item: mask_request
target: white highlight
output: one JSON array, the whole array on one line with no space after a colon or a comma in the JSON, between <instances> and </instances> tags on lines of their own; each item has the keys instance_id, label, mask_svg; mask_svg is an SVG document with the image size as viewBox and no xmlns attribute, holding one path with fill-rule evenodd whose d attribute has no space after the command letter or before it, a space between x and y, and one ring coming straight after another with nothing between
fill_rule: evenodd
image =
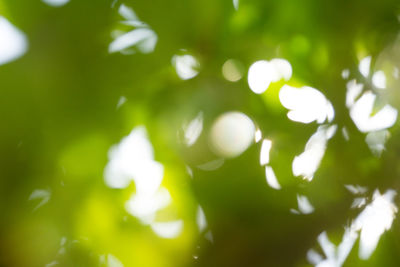
<instances>
[{"instance_id":1,"label":"white highlight","mask_svg":"<svg viewBox=\"0 0 400 267\"><path fill-rule=\"evenodd\" d=\"M127 99L125 96L121 96L118 101L116 108L118 110L122 105L126 103Z\"/></svg>"},{"instance_id":2,"label":"white highlight","mask_svg":"<svg viewBox=\"0 0 400 267\"><path fill-rule=\"evenodd\" d=\"M396 191L390 189L382 196L379 191L375 189L372 202L366 206L364 210L358 215L349 228L345 228L345 232L342 241L336 249L335 245L328 239L326 232L321 233L318 237L318 241L327 259L322 260L319 254L313 250L309 250L307 256L310 262L318 267L341 267L349 254L358 236L358 231L361 232L360 236L359 257L362 259L367 260L376 248L379 241L380 237L385 231L390 229L396 213L397 213L397 208L393 203ZM359 207L365 205L365 198L356 198L357 201L353 202L353 207Z\"/></svg>"},{"instance_id":3,"label":"white highlight","mask_svg":"<svg viewBox=\"0 0 400 267\"><path fill-rule=\"evenodd\" d=\"M111 42L108 49L109 53L117 52L126 53L126 49L130 48L134 48L143 53L150 53L154 51L158 38L156 33L145 23L139 20L134 11L130 8L122 4L119 9L119 14L126 20L121 23L135 27L135 29L126 33L121 34L116 37L114 41Z\"/></svg>"},{"instance_id":4,"label":"white highlight","mask_svg":"<svg viewBox=\"0 0 400 267\"><path fill-rule=\"evenodd\" d=\"M272 168L273 167L267 166L265 168L266 180L269 186L274 189L279 190L281 189L281 185L280 185Z\"/></svg>"},{"instance_id":5,"label":"white highlight","mask_svg":"<svg viewBox=\"0 0 400 267\"><path fill-rule=\"evenodd\" d=\"M355 195L363 194L367 192L368 188L367 187L363 187L359 185L344 185L346 189L350 192Z\"/></svg>"},{"instance_id":6,"label":"white highlight","mask_svg":"<svg viewBox=\"0 0 400 267\"><path fill-rule=\"evenodd\" d=\"M25 54L28 48L28 42L25 34L13 25L4 17L0 16L0 65L2 65L15 60Z\"/></svg>"},{"instance_id":7,"label":"white highlight","mask_svg":"<svg viewBox=\"0 0 400 267\"><path fill-rule=\"evenodd\" d=\"M35 189L31 194L28 200L30 200L29 201L38 199L41 200L38 204L33 210L34 211L46 204L50 200L51 196L51 192L50 190L40 189Z\"/></svg>"},{"instance_id":8,"label":"white highlight","mask_svg":"<svg viewBox=\"0 0 400 267\"><path fill-rule=\"evenodd\" d=\"M163 238L170 239L178 237L181 233L183 229L183 221L181 220L176 220L178 221L162 222L156 222L151 224L152 229L158 236Z\"/></svg>"},{"instance_id":9,"label":"white highlight","mask_svg":"<svg viewBox=\"0 0 400 267\"><path fill-rule=\"evenodd\" d=\"M375 249L379 241L380 237L385 231L390 229L398 208L392 203L397 192L393 190L388 190L382 196L377 189L373 196L373 200L359 215L352 224L352 229L361 231L360 238L360 242L359 257L362 259L368 259Z\"/></svg>"},{"instance_id":10,"label":"white highlight","mask_svg":"<svg viewBox=\"0 0 400 267\"><path fill-rule=\"evenodd\" d=\"M172 59L172 64L174 67L178 76L183 80L186 80L191 79L197 76L200 65L196 58L191 55L174 55Z\"/></svg>"},{"instance_id":11,"label":"white highlight","mask_svg":"<svg viewBox=\"0 0 400 267\"><path fill-rule=\"evenodd\" d=\"M155 221L156 213L170 204L172 200L169 191L165 188L161 186L164 172L164 168L162 164L154 160L154 153L152 145L148 139L146 131L144 127L139 126L133 129L130 134L122 139L120 143L111 147L109 151L109 161L106 166L104 172L105 183L112 188L124 188L128 187L131 181L135 181L136 191L126 203L125 206L127 212L136 217L145 225L150 225L155 233L164 238L172 238L180 233L180 229L182 222L175 221L159 223Z\"/></svg>"},{"instance_id":12,"label":"white highlight","mask_svg":"<svg viewBox=\"0 0 400 267\"><path fill-rule=\"evenodd\" d=\"M238 65L241 64L235 60L231 59L228 59L223 65L222 69L222 73L225 79L232 82L236 82L240 80L242 77L242 70L241 70Z\"/></svg>"},{"instance_id":13,"label":"white highlight","mask_svg":"<svg viewBox=\"0 0 400 267\"><path fill-rule=\"evenodd\" d=\"M311 181L315 173L318 168L323 157L326 149L327 141L332 138L335 133L337 127L336 125L328 126L324 125L319 127L315 133L311 136L306 145L303 153L295 157L292 164L292 171L295 176L303 176L304 179Z\"/></svg>"},{"instance_id":14,"label":"white highlight","mask_svg":"<svg viewBox=\"0 0 400 267\"><path fill-rule=\"evenodd\" d=\"M135 21L139 20L137 16L133 10L133 9L129 7L124 4L121 4L119 8L118 13L127 21Z\"/></svg>"},{"instance_id":15,"label":"white highlight","mask_svg":"<svg viewBox=\"0 0 400 267\"><path fill-rule=\"evenodd\" d=\"M254 93L259 94L263 93L268 88L271 81L270 73L272 72L272 67L269 63L268 61L263 60L253 63L250 67L248 73L248 83L250 88Z\"/></svg>"},{"instance_id":16,"label":"white highlight","mask_svg":"<svg viewBox=\"0 0 400 267\"><path fill-rule=\"evenodd\" d=\"M190 177L193 178L193 172L191 168L187 165L186 166L186 170Z\"/></svg>"},{"instance_id":17,"label":"white highlight","mask_svg":"<svg viewBox=\"0 0 400 267\"><path fill-rule=\"evenodd\" d=\"M59 262L57 261L53 261L45 265L45 267L51 267L59 265Z\"/></svg>"},{"instance_id":18,"label":"white highlight","mask_svg":"<svg viewBox=\"0 0 400 267\"><path fill-rule=\"evenodd\" d=\"M324 261L323 260L323 258L319 253L318 254L315 250L311 249L307 252L307 259L311 264L316 265L320 262Z\"/></svg>"},{"instance_id":19,"label":"white highlight","mask_svg":"<svg viewBox=\"0 0 400 267\"><path fill-rule=\"evenodd\" d=\"M270 160L270 152L272 145L272 141L267 139L264 139L262 142L260 154L260 163L262 166L268 164Z\"/></svg>"},{"instance_id":20,"label":"white highlight","mask_svg":"<svg viewBox=\"0 0 400 267\"><path fill-rule=\"evenodd\" d=\"M341 74L342 78L344 79L348 79L350 75L350 73L349 69L344 69Z\"/></svg>"},{"instance_id":21,"label":"white highlight","mask_svg":"<svg viewBox=\"0 0 400 267\"><path fill-rule=\"evenodd\" d=\"M233 5L236 11L237 9L238 11L239 5L239 0L233 0Z\"/></svg>"},{"instance_id":22,"label":"white highlight","mask_svg":"<svg viewBox=\"0 0 400 267\"><path fill-rule=\"evenodd\" d=\"M325 121L331 122L334 117L334 110L332 105L321 92L314 88L309 87L305 86L300 88L297 88L286 85L284 85L281 89L279 93L279 98L282 105L286 108L290 110L287 115L289 119L297 122L306 123L310 123L316 120L318 123L322 123Z\"/></svg>"},{"instance_id":23,"label":"white highlight","mask_svg":"<svg viewBox=\"0 0 400 267\"><path fill-rule=\"evenodd\" d=\"M124 267L124 266L120 260L113 255L112 254L108 254L107 257L107 267Z\"/></svg>"},{"instance_id":24,"label":"white highlight","mask_svg":"<svg viewBox=\"0 0 400 267\"><path fill-rule=\"evenodd\" d=\"M358 235L353 231L347 228L346 227L341 243L336 247L329 239L326 232L322 232L318 237L318 241L326 258L324 259L318 253L313 250L309 250L307 254L308 260L317 267L341 267L348 256L356 240Z\"/></svg>"},{"instance_id":25,"label":"white highlight","mask_svg":"<svg viewBox=\"0 0 400 267\"><path fill-rule=\"evenodd\" d=\"M59 7L64 5L68 3L70 1L68 0L41 0L45 3L50 6Z\"/></svg>"},{"instance_id":26,"label":"white highlight","mask_svg":"<svg viewBox=\"0 0 400 267\"><path fill-rule=\"evenodd\" d=\"M203 113L199 112L197 116L191 121L183 126L184 136L184 143L189 147L193 145L197 140L199 136L200 136L203 129Z\"/></svg>"},{"instance_id":27,"label":"white highlight","mask_svg":"<svg viewBox=\"0 0 400 267\"><path fill-rule=\"evenodd\" d=\"M253 122L249 117L242 113L238 112L227 112L218 117L214 122L211 129L210 134L210 143L211 147L216 154L222 157L226 157L227 158L239 156L241 154L251 145L254 139L255 130L255 126Z\"/></svg>"},{"instance_id":28,"label":"white highlight","mask_svg":"<svg viewBox=\"0 0 400 267\"><path fill-rule=\"evenodd\" d=\"M301 213L305 214L309 214L313 212L314 212L314 208L306 196L298 195L297 196L298 208Z\"/></svg>"},{"instance_id":29,"label":"white highlight","mask_svg":"<svg viewBox=\"0 0 400 267\"><path fill-rule=\"evenodd\" d=\"M292 68L290 63L286 60L277 58L278 59L273 59L269 62L265 60L255 61L250 67L248 73L248 83L251 90L256 94L260 94L267 90L270 84L271 83L276 82L282 79L289 80L292 75Z\"/></svg>"},{"instance_id":30,"label":"white highlight","mask_svg":"<svg viewBox=\"0 0 400 267\"><path fill-rule=\"evenodd\" d=\"M360 61L359 66L359 70L361 74L365 77L367 77L369 75L370 71L371 60L371 56L367 56Z\"/></svg>"},{"instance_id":31,"label":"white highlight","mask_svg":"<svg viewBox=\"0 0 400 267\"><path fill-rule=\"evenodd\" d=\"M219 168L224 164L225 160L221 158L219 159L214 160L198 165L197 168L202 170L205 171L213 171Z\"/></svg>"},{"instance_id":32,"label":"white highlight","mask_svg":"<svg viewBox=\"0 0 400 267\"><path fill-rule=\"evenodd\" d=\"M369 91L363 94L350 108L350 116L357 127L361 132L379 131L393 126L397 119L397 110L388 104L371 117L371 115L376 97L376 95Z\"/></svg>"},{"instance_id":33,"label":"white highlight","mask_svg":"<svg viewBox=\"0 0 400 267\"><path fill-rule=\"evenodd\" d=\"M343 127L342 130L342 134L345 140L348 141L349 141L350 137L348 131L346 127Z\"/></svg>"},{"instance_id":34,"label":"white highlight","mask_svg":"<svg viewBox=\"0 0 400 267\"><path fill-rule=\"evenodd\" d=\"M363 84L359 84L354 79L350 81L349 81L346 86L347 87L346 98L346 105L349 109L355 103L357 98L359 97L362 92L364 86Z\"/></svg>"},{"instance_id":35,"label":"white highlight","mask_svg":"<svg viewBox=\"0 0 400 267\"><path fill-rule=\"evenodd\" d=\"M367 201L368 200L364 197L358 197L354 199L351 206L352 209L359 208L360 208L365 205L366 205Z\"/></svg>"},{"instance_id":36,"label":"white highlight","mask_svg":"<svg viewBox=\"0 0 400 267\"><path fill-rule=\"evenodd\" d=\"M378 70L377 73L376 71L372 77L372 82L375 87L379 89L385 89L386 87L386 78L385 74L382 70Z\"/></svg>"},{"instance_id":37,"label":"white highlight","mask_svg":"<svg viewBox=\"0 0 400 267\"><path fill-rule=\"evenodd\" d=\"M132 169L133 179L135 182L137 192L148 194L154 194L157 189L160 185L163 177L164 168L162 164L158 162L154 161L141 161L141 167L137 166L137 169Z\"/></svg>"},{"instance_id":38,"label":"white highlight","mask_svg":"<svg viewBox=\"0 0 400 267\"><path fill-rule=\"evenodd\" d=\"M155 220L155 216L158 211L168 206L171 202L171 198L169 193L167 189L162 188L153 195L139 194L132 194L131 198L127 201L125 206L127 211L133 216L137 217L143 224L151 224Z\"/></svg>"},{"instance_id":39,"label":"white highlight","mask_svg":"<svg viewBox=\"0 0 400 267\"><path fill-rule=\"evenodd\" d=\"M203 232L207 227L207 223L206 218L204 212L200 206L199 206L197 210L196 219L197 224L199 231L199 232Z\"/></svg>"},{"instance_id":40,"label":"white highlight","mask_svg":"<svg viewBox=\"0 0 400 267\"><path fill-rule=\"evenodd\" d=\"M270 61L270 64L272 64L274 72L272 76L272 82L276 82L282 79L286 80L287 82L292 76L292 67L289 61L285 60L286 59L275 58Z\"/></svg>"},{"instance_id":41,"label":"white highlight","mask_svg":"<svg viewBox=\"0 0 400 267\"><path fill-rule=\"evenodd\" d=\"M372 82L375 87L379 89L385 89L386 87L386 77L384 72L380 70L376 72L375 72L372 77Z\"/></svg>"},{"instance_id":42,"label":"white highlight","mask_svg":"<svg viewBox=\"0 0 400 267\"><path fill-rule=\"evenodd\" d=\"M147 168L151 168L154 173L155 168L158 172L155 177L150 178L150 180L155 180L160 181L160 175L162 180L162 173L161 166L154 161L154 155L153 148L147 137L147 133L144 127L137 127L126 137L123 138L119 144L111 147L109 151L109 161L104 171L105 181L108 186L112 188L126 188L132 180L137 180L141 178L136 176L142 174L146 175Z\"/></svg>"},{"instance_id":43,"label":"white highlight","mask_svg":"<svg viewBox=\"0 0 400 267\"><path fill-rule=\"evenodd\" d=\"M109 53L120 52L130 47L136 46L139 51L143 53L150 53L154 51L155 46L157 42L157 36L154 31L148 28L139 28L126 33L121 35L116 38L109 46Z\"/></svg>"},{"instance_id":44,"label":"white highlight","mask_svg":"<svg viewBox=\"0 0 400 267\"><path fill-rule=\"evenodd\" d=\"M390 135L389 131L387 130L383 130L379 131L376 131L368 133L365 140L373 154L379 157L385 149L385 144L388 139Z\"/></svg>"},{"instance_id":45,"label":"white highlight","mask_svg":"<svg viewBox=\"0 0 400 267\"><path fill-rule=\"evenodd\" d=\"M262 133L260 129L257 129L255 133L255 142L258 143L262 138Z\"/></svg>"}]
</instances>

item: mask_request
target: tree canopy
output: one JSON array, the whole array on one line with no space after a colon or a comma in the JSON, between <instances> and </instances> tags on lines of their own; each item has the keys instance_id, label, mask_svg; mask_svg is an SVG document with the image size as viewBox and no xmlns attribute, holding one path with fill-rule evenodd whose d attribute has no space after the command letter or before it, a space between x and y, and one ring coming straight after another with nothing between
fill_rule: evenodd
<instances>
[{"instance_id":1,"label":"tree canopy","mask_svg":"<svg viewBox=\"0 0 400 267\"><path fill-rule=\"evenodd\" d=\"M397 215L400 168L400 132L398 118L400 103L400 3L396 0L299 1L239 0L0 0L0 105L2 128L0 132L1 163L0 196L0 266L111 266L169 267L192 266L333 266L400 266L400 225Z\"/></svg>"}]
</instances>

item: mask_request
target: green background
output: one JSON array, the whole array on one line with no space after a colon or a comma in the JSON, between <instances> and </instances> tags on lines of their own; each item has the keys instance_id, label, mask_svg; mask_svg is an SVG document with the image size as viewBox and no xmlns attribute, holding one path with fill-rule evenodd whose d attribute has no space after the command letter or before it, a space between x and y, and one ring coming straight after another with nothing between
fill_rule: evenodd
<instances>
[{"instance_id":1,"label":"green background","mask_svg":"<svg viewBox=\"0 0 400 267\"><path fill-rule=\"evenodd\" d=\"M308 266L306 252L317 245L316 238L324 230L335 243L340 243L344 228L360 212L349 208L354 197L342 185L355 184L367 186L372 193L376 187L383 193L387 188L400 189L400 135L398 122L390 130L391 136L381 157L373 156L365 142L365 134L359 132L351 120L345 104L346 80L341 78L342 69L350 69L350 79L364 80L356 67L363 56L372 55L372 67L399 66L400 48L397 38L400 28L400 4L397 0L297 1L241 0L237 12L230 0L127 0L123 3L133 8L141 20L149 24L159 37L154 53L126 55L107 53L112 31L120 26L119 1L112 8L112 0L71 0L67 5L57 8L51 7L38 0L0 0L0 13L27 35L29 46L27 53L16 61L0 66L0 167L0 266L43 266L55 260L62 266L100 266L99 255L111 253L127 266L149 267L168 266ZM125 190L110 189L104 184L103 175L108 150L138 125L145 125L155 150L155 158L165 166L164 185L169 189L174 200L174 212L186 222L183 234L174 240L162 239L125 211L124 204L134 190L134 184ZM249 66L256 60L286 58L293 66L293 76L289 83L294 86L308 85L319 89L333 103L338 133L329 143L321 165L311 183L292 176L291 163L294 157L302 152L307 141L318 126L315 122L307 125L287 120L286 111L279 103L278 92L283 82L273 84L263 95L256 95L249 89L246 77ZM266 136L273 140L271 163L283 189L277 192L266 185L264 170L259 163L260 144L254 144L239 157L226 160L221 168L210 172L199 170L194 166L217 158L208 147L206 134L215 118L222 113L231 110L241 111L251 117ZM399 222L396 218L392 228L383 235L376 250L368 261L359 260L357 242L344 266L400 266L400 235ZM171 57L183 48L200 60L199 76L186 81L180 80L171 64ZM185 148L176 137L184 121L193 118L201 110L204 115L204 129L199 141L193 147ZM226 81L221 72L222 64L231 57L244 65L244 77L237 83ZM203 207L214 241L209 243L197 230L195 216L198 203ZM297 205L296 194L306 194L316 209L311 215L298 215L288 212ZM381 98L396 108L400 107L399 81L392 80ZM27 201L34 189L51 190L50 201L35 211L38 201ZM58 255L61 237L67 237L66 251ZM344 126L349 130L350 142L343 139L339 130ZM115 109L121 95L128 100L121 108ZM186 173L186 165L193 167L193 179Z\"/></svg>"}]
</instances>

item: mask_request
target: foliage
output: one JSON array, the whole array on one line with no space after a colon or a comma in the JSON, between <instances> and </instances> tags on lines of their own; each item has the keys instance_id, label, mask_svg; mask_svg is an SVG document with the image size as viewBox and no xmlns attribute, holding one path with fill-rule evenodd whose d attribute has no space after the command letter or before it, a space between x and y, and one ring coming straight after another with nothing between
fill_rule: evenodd
<instances>
[{"instance_id":1,"label":"foliage","mask_svg":"<svg viewBox=\"0 0 400 267\"><path fill-rule=\"evenodd\" d=\"M359 130L346 105L346 93L353 79L364 86L362 93L372 91L376 97L372 113L377 115L384 105L400 108L398 71L400 59L399 24L400 4L396 0L302 1L240 0L237 11L229 0L155 0L149 1L73 0L59 7L49 5L42 1L0 0L0 14L26 35L30 47L20 58L0 66L2 130L0 136L2 171L0 182L0 266L122 266L160 267L166 266L311 266L306 255L312 248L325 257L318 244L317 238L324 230L335 245L340 243L345 232L366 208L350 208L356 197L372 203L374 194L399 190L399 169L400 134L398 122L383 129L385 136L376 142L386 147L383 151L367 144L366 138L373 130ZM157 212L157 222L183 221L183 231L175 238L161 238L152 227L127 211L126 203L139 188L133 182L123 188L110 188L104 180L105 169L111 158L111 149L139 126L144 126L155 157L148 161L161 163L163 167L162 187L168 189L173 203ZM210 144L209 134L217 117L232 110L246 114L265 138L272 140L269 165L273 168L281 188L277 190L266 183L265 167L260 164L261 141L252 143L241 155L221 157ZM299 88L306 86L318 89L334 108L334 119L304 123L287 119L288 108L281 103L279 92L284 85ZM400 246L399 220L395 220L381 236L377 247L367 261L359 258L360 238L356 242L343 266L398 266ZM336 125L336 133L324 141L327 147L320 164L311 181L293 175L292 161L306 149L306 144L317 130ZM255 61L286 58L293 71L289 79L272 82L266 91L256 94L249 89L248 70ZM153 52L151 39L118 52L109 51L110 45L118 36L136 29L145 29L148 38L156 38ZM188 146L184 130L197 115L202 122L202 133L193 145ZM234 82L226 80L221 68L228 59L234 59L234 69L242 79ZM195 61L185 58L192 70L182 76L177 72L179 56L192 55ZM379 89L371 78L379 69L385 73L386 89ZM302 195L314 206L312 212L303 212L298 205ZM360 70L360 62L368 56L372 59L365 77ZM207 225L199 228L199 204L204 212ZM134 10L135 15L121 15L121 6ZM366 191L357 189L357 197L345 185L365 187Z\"/></svg>"}]
</instances>

